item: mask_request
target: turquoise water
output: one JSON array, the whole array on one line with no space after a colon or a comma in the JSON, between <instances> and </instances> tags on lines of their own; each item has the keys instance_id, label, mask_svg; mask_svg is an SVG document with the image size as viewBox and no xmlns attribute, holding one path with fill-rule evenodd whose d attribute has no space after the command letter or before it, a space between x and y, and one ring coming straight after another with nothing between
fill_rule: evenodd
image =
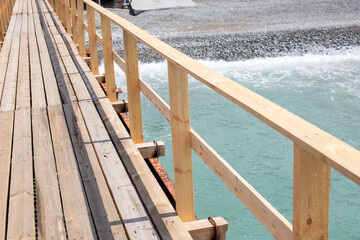
<instances>
[{"instance_id":1,"label":"turquoise water","mask_svg":"<svg viewBox=\"0 0 360 240\"><path fill-rule=\"evenodd\" d=\"M314 55L261 59L236 62L219 62L203 61L204 64L276 103L360 150L360 47L346 50L335 51L326 55ZM292 216L293 145L290 141L240 108L209 89L194 79L189 78L191 116L191 126L261 194L291 222ZM203 162L193 151L195 203L196 214L201 219L218 216L224 217L229 223L228 239L273 239L266 230ZM330 239L360 239L360 187L337 172L332 170L330 210ZM155 139L164 141L166 146L166 156L159 159L169 174L173 176L170 126L144 96L142 102L143 113L144 135L147 141ZM140 76L168 102L167 63L140 64ZM117 77L120 85L125 91L126 83L123 75L118 72ZM126 94L119 98L126 98Z\"/></svg>"}]
</instances>

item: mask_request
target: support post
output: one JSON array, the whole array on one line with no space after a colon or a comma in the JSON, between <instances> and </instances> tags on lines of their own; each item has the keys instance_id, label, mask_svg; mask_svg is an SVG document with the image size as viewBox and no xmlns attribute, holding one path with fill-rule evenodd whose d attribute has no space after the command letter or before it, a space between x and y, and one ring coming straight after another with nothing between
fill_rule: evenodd
<instances>
[{"instance_id":1,"label":"support post","mask_svg":"<svg viewBox=\"0 0 360 240\"><path fill-rule=\"evenodd\" d=\"M69 35L72 35L71 18L70 19L71 14L69 0L63 0L65 4L64 10L65 16L64 15L65 19L67 32Z\"/></svg>"},{"instance_id":2,"label":"support post","mask_svg":"<svg viewBox=\"0 0 360 240\"><path fill-rule=\"evenodd\" d=\"M195 219L194 203L193 182L191 147L190 118L189 101L188 78L187 73L169 61L168 62L169 93L170 95L170 108L171 128L173 151L173 159L175 184L176 200L176 209L180 218L185 222L194 221Z\"/></svg>"},{"instance_id":3,"label":"support post","mask_svg":"<svg viewBox=\"0 0 360 240\"><path fill-rule=\"evenodd\" d=\"M76 0L71 0L71 9L72 21L72 25L73 39L75 44L77 44L79 43L78 38L78 26L76 6Z\"/></svg>"},{"instance_id":4,"label":"support post","mask_svg":"<svg viewBox=\"0 0 360 240\"><path fill-rule=\"evenodd\" d=\"M130 123L130 134L135 144L144 142L143 141L142 113L141 108L140 85L138 69L138 63L137 42L136 38L129 34L127 31L123 30L124 49L125 61L125 70L127 83L128 99L128 103Z\"/></svg>"},{"instance_id":5,"label":"support post","mask_svg":"<svg viewBox=\"0 0 360 240\"><path fill-rule=\"evenodd\" d=\"M89 38L90 58L90 62L92 73L95 75L99 75L98 60L98 55L97 44L96 33L95 14L95 12L93 8L89 5L87 5L87 11L88 31Z\"/></svg>"},{"instance_id":6,"label":"support post","mask_svg":"<svg viewBox=\"0 0 360 240\"><path fill-rule=\"evenodd\" d=\"M293 240L321 239L325 240L328 239L329 217L330 182L330 167L321 160L317 158L298 145L294 143L294 178L293 201Z\"/></svg>"},{"instance_id":7,"label":"support post","mask_svg":"<svg viewBox=\"0 0 360 240\"><path fill-rule=\"evenodd\" d=\"M116 102L117 100L116 87L115 81L114 64L114 58L112 44L111 23L110 19L104 15L102 13L101 16L101 29L102 31L103 49L104 64L105 70L106 93L110 102Z\"/></svg>"},{"instance_id":8,"label":"support post","mask_svg":"<svg viewBox=\"0 0 360 240\"><path fill-rule=\"evenodd\" d=\"M79 52L82 57L86 57L86 49L85 40L84 21L84 5L83 0L77 0L78 18L77 17L78 22L79 38Z\"/></svg>"}]
</instances>

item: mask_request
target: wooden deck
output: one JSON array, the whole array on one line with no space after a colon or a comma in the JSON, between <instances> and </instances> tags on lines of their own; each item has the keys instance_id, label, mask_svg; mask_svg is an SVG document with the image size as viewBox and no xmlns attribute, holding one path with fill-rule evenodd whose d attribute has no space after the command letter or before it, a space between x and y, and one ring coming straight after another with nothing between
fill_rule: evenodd
<instances>
[{"instance_id":1,"label":"wooden deck","mask_svg":"<svg viewBox=\"0 0 360 240\"><path fill-rule=\"evenodd\" d=\"M51 6L42 0L16 0L1 51L0 60L0 233L0 239L186 239L191 239L188 229L182 222L152 174L90 69L80 56L76 47L56 16L52 14Z\"/></svg>"}]
</instances>

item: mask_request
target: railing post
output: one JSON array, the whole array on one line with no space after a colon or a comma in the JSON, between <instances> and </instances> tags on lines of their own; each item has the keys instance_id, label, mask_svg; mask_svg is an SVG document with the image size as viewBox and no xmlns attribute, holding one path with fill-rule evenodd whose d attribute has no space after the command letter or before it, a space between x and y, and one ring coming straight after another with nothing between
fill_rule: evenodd
<instances>
[{"instance_id":1,"label":"railing post","mask_svg":"<svg viewBox=\"0 0 360 240\"><path fill-rule=\"evenodd\" d=\"M129 34L127 31L123 30L124 51L125 59L125 69L127 84L128 106L129 110L130 126L130 133L134 143L142 143L143 141L142 115L141 108L140 85L138 69L138 63L137 42L136 38Z\"/></svg>"},{"instance_id":2,"label":"railing post","mask_svg":"<svg viewBox=\"0 0 360 240\"><path fill-rule=\"evenodd\" d=\"M69 35L72 35L71 19L70 17L71 13L70 8L69 0L63 0L65 4L65 8L64 6L65 12L64 10L65 16L64 15L65 19L67 32Z\"/></svg>"},{"instance_id":3,"label":"railing post","mask_svg":"<svg viewBox=\"0 0 360 240\"><path fill-rule=\"evenodd\" d=\"M82 57L86 57L86 48L85 41L84 22L84 5L83 0L77 0L78 18L77 17L78 22L79 38L79 52Z\"/></svg>"},{"instance_id":4,"label":"railing post","mask_svg":"<svg viewBox=\"0 0 360 240\"><path fill-rule=\"evenodd\" d=\"M169 94L170 96L170 108L171 128L173 151L173 159L175 184L176 200L176 209L180 218L181 218L183 222L194 221L195 219L194 203L193 182L192 160L191 151L190 113L189 106L188 74L174 64L168 61Z\"/></svg>"},{"instance_id":5,"label":"railing post","mask_svg":"<svg viewBox=\"0 0 360 240\"><path fill-rule=\"evenodd\" d=\"M2 0L0 0L0 5L1 3L0 10L0 41L2 42L4 39L5 26L4 17L4 5ZM1 45L0 48L1 50Z\"/></svg>"},{"instance_id":6,"label":"railing post","mask_svg":"<svg viewBox=\"0 0 360 240\"><path fill-rule=\"evenodd\" d=\"M97 42L96 33L95 16L95 12L93 8L89 5L87 5L87 12L88 32L89 38L90 58L90 63L92 72L95 76L99 74L98 63L98 57Z\"/></svg>"},{"instance_id":7,"label":"railing post","mask_svg":"<svg viewBox=\"0 0 360 240\"><path fill-rule=\"evenodd\" d=\"M72 23L73 39L75 44L77 44L79 43L78 38L78 26L76 6L76 0L71 0L71 9L72 19Z\"/></svg>"},{"instance_id":8,"label":"railing post","mask_svg":"<svg viewBox=\"0 0 360 240\"><path fill-rule=\"evenodd\" d=\"M294 178L293 201L293 240L316 239L328 240L329 209L330 187L330 167L321 160L317 158L298 145L294 143Z\"/></svg>"},{"instance_id":9,"label":"railing post","mask_svg":"<svg viewBox=\"0 0 360 240\"><path fill-rule=\"evenodd\" d=\"M116 88L115 80L114 65L114 60L112 44L111 23L110 19L104 15L102 13L101 15L101 28L103 44L103 53L104 61L105 73L106 89L106 93L108 98L110 102L115 102L119 99L117 99Z\"/></svg>"}]
</instances>

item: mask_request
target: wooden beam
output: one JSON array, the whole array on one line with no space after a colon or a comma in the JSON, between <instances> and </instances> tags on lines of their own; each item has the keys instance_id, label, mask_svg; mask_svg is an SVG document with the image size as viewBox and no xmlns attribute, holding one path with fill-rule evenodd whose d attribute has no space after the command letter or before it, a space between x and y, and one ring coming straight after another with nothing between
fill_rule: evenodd
<instances>
[{"instance_id":1,"label":"wooden beam","mask_svg":"<svg viewBox=\"0 0 360 240\"><path fill-rule=\"evenodd\" d=\"M90 58L90 64L92 72L95 75L99 75L98 60L98 54L96 38L96 29L95 16L95 12L93 8L91 6L87 5L87 15L88 27L89 31L88 32L89 38Z\"/></svg>"},{"instance_id":2,"label":"wooden beam","mask_svg":"<svg viewBox=\"0 0 360 240\"><path fill-rule=\"evenodd\" d=\"M77 44L79 43L78 26L77 16L76 5L76 0L71 0L71 7L72 23L72 27L73 39L76 45Z\"/></svg>"},{"instance_id":3,"label":"wooden beam","mask_svg":"<svg viewBox=\"0 0 360 240\"><path fill-rule=\"evenodd\" d=\"M215 221L215 222L217 226L216 230L217 236L215 236L215 227L213 223L211 223L209 219L197 220L189 222L186 222L185 225L189 232L191 236L194 240L211 240L215 239L220 240L225 240L226 238L226 232L228 229L228 222L224 219L221 217L216 217L212 219Z\"/></svg>"},{"instance_id":4,"label":"wooden beam","mask_svg":"<svg viewBox=\"0 0 360 240\"><path fill-rule=\"evenodd\" d=\"M293 240L328 239L329 221L330 180L331 171L329 166L296 144L294 144L294 173L293 206Z\"/></svg>"},{"instance_id":5,"label":"wooden beam","mask_svg":"<svg viewBox=\"0 0 360 240\"><path fill-rule=\"evenodd\" d=\"M140 90L140 86L138 68L138 62L137 43L136 39L128 32L124 31L123 33L125 57L126 69L126 76L128 96L129 113L130 123L130 133L131 137L135 143L139 143L143 142L143 135L142 116L141 105Z\"/></svg>"},{"instance_id":6,"label":"wooden beam","mask_svg":"<svg viewBox=\"0 0 360 240\"><path fill-rule=\"evenodd\" d=\"M105 83L105 75L96 75L94 76L98 82L99 83Z\"/></svg>"},{"instance_id":7,"label":"wooden beam","mask_svg":"<svg viewBox=\"0 0 360 240\"><path fill-rule=\"evenodd\" d=\"M65 11L64 9L65 17L67 33L70 35L72 35L71 17L70 5L69 0L61 0L64 1L65 6L64 7Z\"/></svg>"},{"instance_id":8,"label":"wooden beam","mask_svg":"<svg viewBox=\"0 0 360 240\"><path fill-rule=\"evenodd\" d=\"M193 182L192 160L191 151L190 119L190 117L188 83L188 77L186 73L170 62L168 62L169 91L170 99L171 130L173 150L174 174L175 181L176 203L176 209L183 222L194 221L195 219L194 203Z\"/></svg>"},{"instance_id":9,"label":"wooden beam","mask_svg":"<svg viewBox=\"0 0 360 240\"><path fill-rule=\"evenodd\" d=\"M128 105L127 101L123 102L125 101L117 101L119 102L115 102L111 103L114 109L117 113L123 113L127 112L128 106Z\"/></svg>"},{"instance_id":10,"label":"wooden beam","mask_svg":"<svg viewBox=\"0 0 360 240\"><path fill-rule=\"evenodd\" d=\"M136 146L143 157L144 159L156 157L165 156L165 145L162 141L158 141L157 144L153 142L145 143L140 143L136 144Z\"/></svg>"},{"instance_id":11,"label":"wooden beam","mask_svg":"<svg viewBox=\"0 0 360 240\"><path fill-rule=\"evenodd\" d=\"M77 22L78 20L77 26L78 24L79 36L79 52L81 57L85 57L86 55L85 35L84 26L84 5L83 0L77 0L78 15Z\"/></svg>"},{"instance_id":12,"label":"wooden beam","mask_svg":"<svg viewBox=\"0 0 360 240\"><path fill-rule=\"evenodd\" d=\"M101 28L102 30L103 48L104 63L106 79L105 77L106 85L106 90L107 96L110 102L115 102L118 100L117 97L115 79L114 65L114 61L112 43L111 24L110 19L105 16L106 15L101 15Z\"/></svg>"}]
</instances>

